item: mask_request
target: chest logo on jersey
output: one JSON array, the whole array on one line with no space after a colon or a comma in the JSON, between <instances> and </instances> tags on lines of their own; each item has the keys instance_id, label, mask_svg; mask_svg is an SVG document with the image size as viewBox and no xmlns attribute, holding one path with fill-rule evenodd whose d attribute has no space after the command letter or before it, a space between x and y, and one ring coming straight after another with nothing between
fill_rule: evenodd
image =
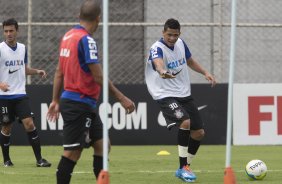
<instances>
[{"instance_id":1,"label":"chest logo on jersey","mask_svg":"<svg viewBox=\"0 0 282 184\"><path fill-rule=\"evenodd\" d=\"M174 61L170 62L167 64L167 68L172 69L174 69L186 63L186 61L183 57L183 59L181 59Z\"/></svg>"},{"instance_id":2,"label":"chest logo on jersey","mask_svg":"<svg viewBox=\"0 0 282 184\"><path fill-rule=\"evenodd\" d=\"M13 60L9 61L5 61L5 66L9 66L7 67L12 66L20 66L24 65L24 61L22 60Z\"/></svg>"},{"instance_id":3,"label":"chest logo on jersey","mask_svg":"<svg viewBox=\"0 0 282 184\"><path fill-rule=\"evenodd\" d=\"M18 71L19 70L21 69L17 69L15 70L9 70L9 74L11 74Z\"/></svg>"}]
</instances>

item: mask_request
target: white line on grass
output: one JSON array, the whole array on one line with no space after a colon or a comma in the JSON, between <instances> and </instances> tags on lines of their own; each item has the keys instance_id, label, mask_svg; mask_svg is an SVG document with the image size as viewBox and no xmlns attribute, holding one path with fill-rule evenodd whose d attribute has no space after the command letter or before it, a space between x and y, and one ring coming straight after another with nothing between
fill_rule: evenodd
<instances>
[{"instance_id":1,"label":"white line on grass","mask_svg":"<svg viewBox=\"0 0 282 184\"><path fill-rule=\"evenodd\" d=\"M153 173L151 174L158 173L174 173L175 171L164 170L158 171L142 170L138 171L110 171L110 173L120 173L124 172L129 173ZM193 172L198 173L224 173L224 168L222 171L218 170L193 170ZM75 174L89 174L93 172L83 171L76 171L72 173ZM282 170L269 170L266 172L282 172ZM246 171L244 170L238 170L236 171L235 172L241 173Z\"/></svg>"},{"instance_id":2,"label":"white line on grass","mask_svg":"<svg viewBox=\"0 0 282 184\"><path fill-rule=\"evenodd\" d=\"M143 173L150 173L154 174L159 173L174 173L175 171L164 170L158 171L145 170L142 170L138 171L110 171L110 173ZM221 170L193 170L193 172L198 173L224 173L224 170L220 171ZM14 175L30 175L30 173L26 172L18 172L6 171L2 171L1 174ZM93 174L93 172L87 171L76 171L72 173L75 174ZM269 170L266 172L282 172L282 170ZM245 172L245 170L237 170L236 173L240 173Z\"/></svg>"}]
</instances>

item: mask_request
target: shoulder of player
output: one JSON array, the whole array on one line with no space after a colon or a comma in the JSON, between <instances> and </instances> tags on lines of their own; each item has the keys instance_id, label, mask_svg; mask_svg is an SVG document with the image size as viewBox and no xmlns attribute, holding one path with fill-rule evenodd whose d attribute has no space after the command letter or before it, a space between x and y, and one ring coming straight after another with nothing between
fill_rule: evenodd
<instances>
[{"instance_id":1,"label":"shoulder of player","mask_svg":"<svg viewBox=\"0 0 282 184\"><path fill-rule=\"evenodd\" d=\"M3 40L0 44L0 48L2 48L6 45L4 41Z\"/></svg>"},{"instance_id":2,"label":"shoulder of player","mask_svg":"<svg viewBox=\"0 0 282 184\"><path fill-rule=\"evenodd\" d=\"M176 45L181 48L183 48L187 47L188 49L188 46L185 41L180 38L179 37L175 44Z\"/></svg>"},{"instance_id":3,"label":"shoulder of player","mask_svg":"<svg viewBox=\"0 0 282 184\"><path fill-rule=\"evenodd\" d=\"M161 42L160 41L156 41L151 47L151 49L156 50L158 49L156 48L158 48L162 49L165 45Z\"/></svg>"},{"instance_id":4,"label":"shoulder of player","mask_svg":"<svg viewBox=\"0 0 282 184\"><path fill-rule=\"evenodd\" d=\"M94 45L98 46L97 45L97 44L95 40L92 36L88 35L84 35L84 37L83 35L79 41L81 43L86 46L89 46L89 44Z\"/></svg>"},{"instance_id":5,"label":"shoulder of player","mask_svg":"<svg viewBox=\"0 0 282 184\"><path fill-rule=\"evenodd\" d=\"M179 39L175 42L177 43L181 43L185 44L185 41L180 38L177 38Z\"/></svg>"},{"instance_id":6,"label":"shoulder of player","mask_svg":"<svg viewBox=\"0 0 282 184\"><path fill-rule=\"evenodd\" d=\"M26 47L25 44L17 42L17 47L24 47L25 48Z\"/></svg>"},{"instance_id":7,"label":"shoulder of player","mask_svg":"<svg viewBox=\"0 0 282 184\"><path fill-rule=\"evenodd\" d=\"M82 38L91 40L95 41L95 40L91 35L87 34L86 36L85 34Z\"/></svg>"}]
</instances>

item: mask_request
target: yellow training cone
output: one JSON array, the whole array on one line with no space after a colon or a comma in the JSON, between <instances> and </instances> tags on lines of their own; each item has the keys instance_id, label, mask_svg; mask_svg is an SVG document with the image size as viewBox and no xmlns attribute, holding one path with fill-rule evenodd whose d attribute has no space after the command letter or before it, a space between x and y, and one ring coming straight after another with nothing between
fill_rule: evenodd
<instances>
[{"instance_id":1,"label":"yellow training cone","mask_svg":"<svg viewBox=\"0 0 282 184\"><path fill-rule=\"evenodd\" d=\"M171 154L167 151L163 151L165 150L158 152L157 155L162 156L166 155L170 155Z\"/></svg>"}]
</instances>

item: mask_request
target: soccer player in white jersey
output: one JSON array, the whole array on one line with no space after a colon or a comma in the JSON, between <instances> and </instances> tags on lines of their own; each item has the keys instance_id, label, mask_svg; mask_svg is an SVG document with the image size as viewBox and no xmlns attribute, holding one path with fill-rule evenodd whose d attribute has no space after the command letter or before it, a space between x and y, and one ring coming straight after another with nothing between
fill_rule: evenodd
<instances>
[{"instance_id":1,"label":"soccer player in white jersey","mask_svg":"<svg viewBox=\"0 0 282 184\"><path fill-rule=\"evenodd\" d=\"M36 165L39 167L49 167L52 165L41 156L41 149L40 140L35 126L33 120L33 114L29 105L29 100L27 96L25 87L26 83L26 75L39 75L44 78L46 77L46 71L27 67L27 53L25 45L17 42L18 24L14 18L3 21L3 29L5 41L0 43L0 109L1 107L0 120L1 126L0 141L2 150L4 166L7 167L13 166L9 153L10 139L12 124L18 118L20 123L22 123L27 133L28 139L33 149L36 160Z\"/></svg>"},{"instance_id":2,"label":"soccer player in white jersey","mask_svg":"<svg viewBox=\"0 0 282 184\"><path fill-rule=\"evenodd\" d=\"M169 129L175 126L178 126L178 142L179 164L179 168L174 175L186 182L194 182L197 178L190 168L190 165L200 146L200 142L204 136L204 126L197 108L193 101L191 94L191 85L190 83L188 67L204 76L214 86L216 82L215 78L208 72L196 61L191 56L191 54L187 45L183 40L179 38L180 34L180 25L178 21L174 19L169 19L164 23L163 37L152 45L145 69L145 75L147 87L149 92L155 101L158 103L165 118Z\"/></svg>"}]
</instances>

